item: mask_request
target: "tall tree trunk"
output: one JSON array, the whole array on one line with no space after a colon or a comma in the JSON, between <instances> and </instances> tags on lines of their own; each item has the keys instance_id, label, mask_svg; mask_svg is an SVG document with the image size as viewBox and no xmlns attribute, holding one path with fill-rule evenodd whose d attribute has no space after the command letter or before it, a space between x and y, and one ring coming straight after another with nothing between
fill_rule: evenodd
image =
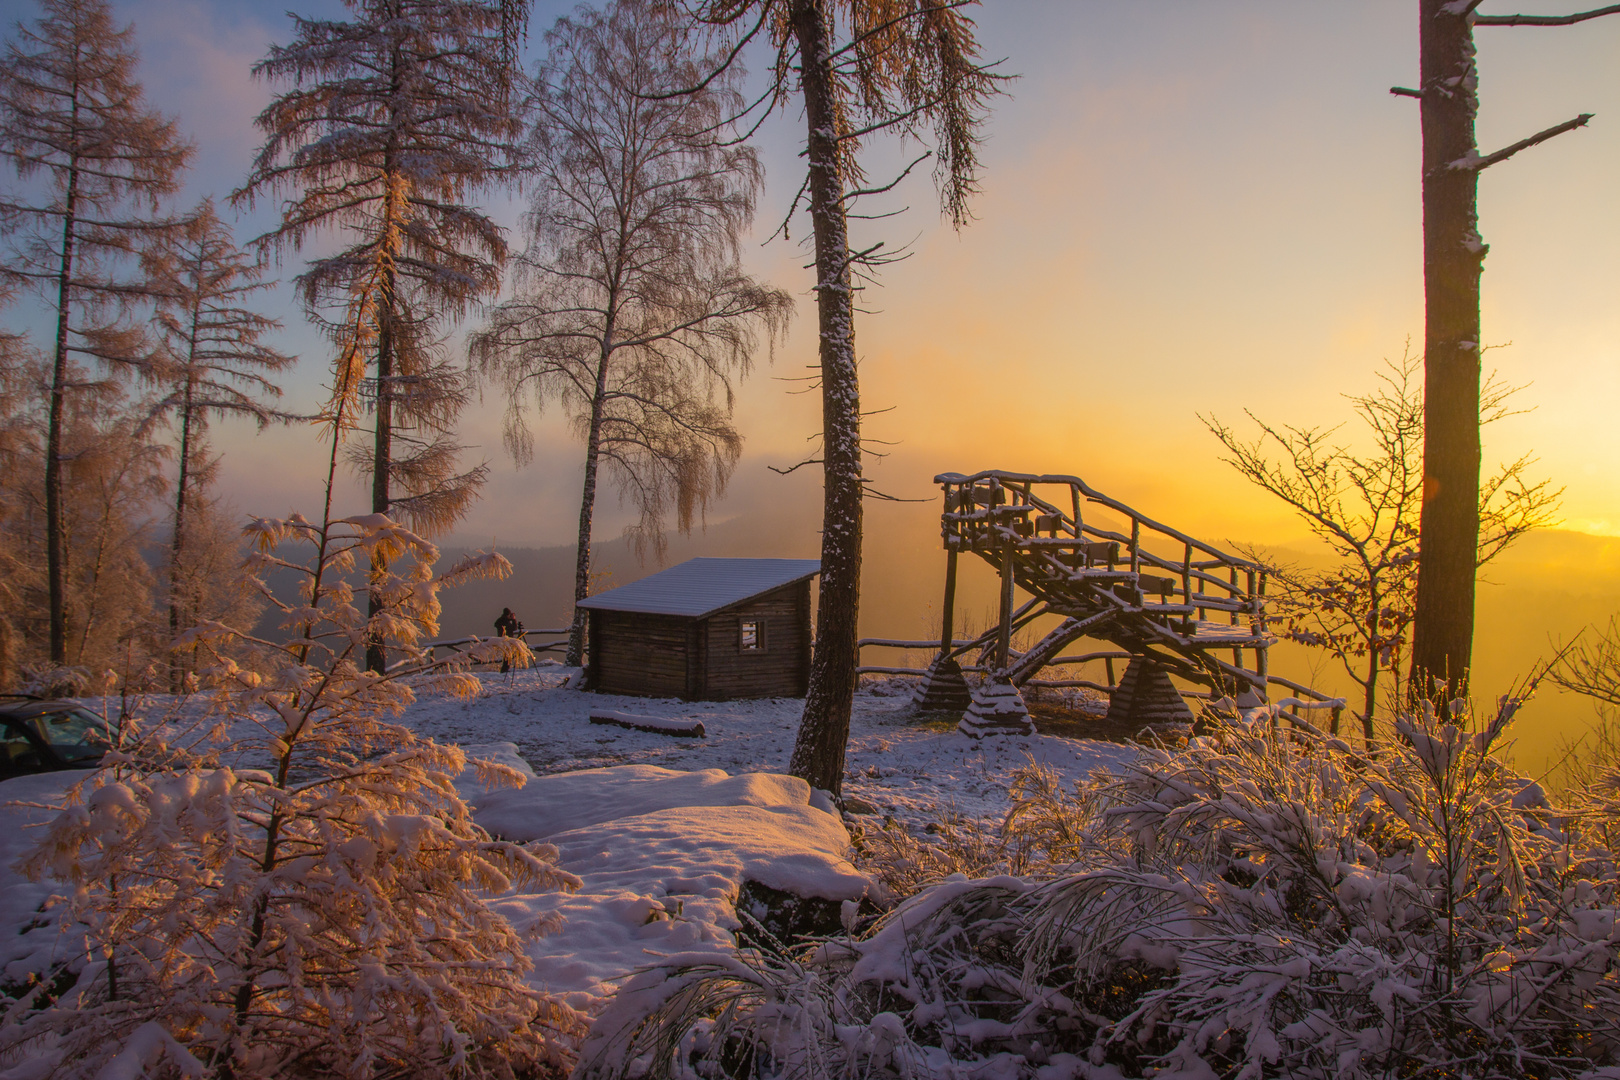
<instances>
[{"instance_id":1,"label":"tall tree trunk","mask_svg":"<svg viewBox=\"0 0 1620 1080\"><path fill-rule=\"evenodd\" d=\"M185 389L181 419L181 430L175 511L171 544L171 561L169 587L169 621L171 649L174 639L179 636L181 623L181 562L184 551L184 531L189 479L189 469L195 378L188 377ZM170 666L170 692L179 694L184 673L184 666L177 656ZM196 314L193 313L192 358L194 362Z\"/></svg>"},{"instance_id":2,"label":"tall tree trunk","mask_svg":"<svg viewBox=\"0 0 1620 1080\"><path fill-rule=\"evenodd\" d=\"M382 300L379 306L379 327L376 368L376 407L373 466L372 513L387 514L390 508L390 473L392 442L393 314L394 308L394 275L391 268L386 274ZM381 553L373 553L371 566L373 587L368 593L368 617L374 617L383 609L384 601L374 585L386 572L387 565ZM366 651L366 669L381 674L386 666L385 652L380 642L373 637L368 639Z\"/></svg>"},{"instance_id":3,"label":"tall tree trunk","mask_svg":"<svg viewBox=\"0 0 1620 1080\"><path fill-rule=\"evenodd\" d=\"M67 555L65 509L63 503L62 442L68 369L68 343L79 174L76 163L69 167L64 201L63 242L59 279L58 311L45 456L46 533L49 618L49 645L51 662L59 666L66 663L66 567ZM76 130L78 104L76 94L72 106L73 126Z\"/></svg>"},{"instance_id":4,"label":"tall tree trunk","mask_svg":"<svg viewBox=\"0 0 1620 1080\"><path fill-rule=\"evenodd\" d=\"M836 118L826 11L822 0L794 0L790 16L801 59L801 79L807 123L808 188L814 231L819 327L819 359L823 404L824 507L820 596L816 639L804 712L790 765L791 773L835 794L840 793L856 677L863 501L859 391L854 349L853 302L842 168L835 136Z\"/></svg>"},{"instance_id":5,"label":"tall tree trunk","mask_svg":"<svg viewBox=\"0 0 1620 1080\"><path fill-rule=\"evenodd\" d=\"M385 515L389 513L392 451L392 405L394 344L393 337L397 279L394 264L390 261L384 270L382 292L377 306L378 328L376 385L376 414L373 463L372 513ZM396 137L389 139L383 157L384 207L380 244L394 244L401 223L396 217L395 184L403 182L398 173ZM392 130L397 132L400 119L396 105L402 86L400 53L396 43L390 58L391 72L389 122ZM368 590L368 618L375 618L385 605L374 584L384 576L387 564L381 553L374 553L371 562L372 588ZM373 637L368 639L366 651L366 670L380 674L387 668L385 651L380 641ZM388 6L390 18L401 16L397 3Z\"/></svg>"},{"instance_id":6,"label":"tall tree trunk","mask_svg":"<svg viewBox=\"0 0 1620 1080\"><path fill-rule=\"evenodd\" d=\"M1412 697L1446 700L1463 694L1471 660L1479 525L1480 281L1486 248L1477 230L1477 169L1451 167L1474 158L1477 79L1471 15L1451 0L1420 0L1420 42L1425 294L1426 309L1424 486L1420 525L1420 551L1410 683Z\"/></svg>"},{"instance_id":7,"label":"tall tree trunk","mask_svg":"<svg viewBox=\"0 0 1620 1080\"><path fill-rule=\"evenodd\" d=\"M610 299L609 307L608 330L604 337L592 402L591 418L587 435L587 450L576 554L575 602L565 663L570 666L583 665L587 622L585 610L577 606L588 596L591 562L590 545L599 466L599 454L608 373L612 348L611 344L613 303Z\"/></svg>"}]
</instances>

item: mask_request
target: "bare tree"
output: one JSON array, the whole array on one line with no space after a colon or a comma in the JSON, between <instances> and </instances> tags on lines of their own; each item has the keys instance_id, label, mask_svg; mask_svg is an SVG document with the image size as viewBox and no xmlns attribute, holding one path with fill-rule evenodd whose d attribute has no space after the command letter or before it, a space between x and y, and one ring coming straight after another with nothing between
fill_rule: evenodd
<instances>
[{"instance_id":1,"label":"bare tree","mask_svg":"<svg viewBox=\"0 0 1620 1080\"><path fill-rule=\"evenodd\" d=\"M1566 689L1590 698L1604 705L1620 708L1620 615L1611 616L1606 628L1594 638L1588 637L1574 642L1563 651L1561 661L1551 670L1551 676L1556 683Z\"/></svg>"},{"instance_id":2,"label":"bare tree","mask_svg":"<svg viewBox=\"0 0 1620 1080\"><path fill-rule=\"evenodd\" d=\"M1479 101L1474 26L1565 26L1620 12L1620 4L1568 15L1478 15L1483 0L1420 0L1420 87L1392 87L1392 92L1421 102L1425 293L1426 309L1424 494L1421 518L1422 541L1410 685L1413 695L1447 699L1461 694L1470 667L1475 605L1476 550L1479 540L1481 350L1480 279L1487 248L1478 229L1477 194L1479 172L1551 137L1585 125L1591 114L1583 114L1488 154L1480 154L1474 132Z\"/></svg>"},{"instance_id":3,"label":"bare tree","mask_svg":"<svg viewBox=\"0 0 1620 1080\"><path fill-rule=\"evenodd\" d=\"M149 250L145 258L148 279L159 300L154 324L161 344L160 360L150 372L164 393L154 408L154 417L166 419L178 430L177 465L168 571L168 614L171 639L204 616L198 591L208 580L189 565L188 539L216 536L219 530L211 525L192 530L190 518L215 473L206 438L210 417L234 415L253 419L261 427L289 416L268 406L263 399L280 397L282 390L269 377L293 364L296 358L274 350L262 340L281 324L242 305L255 293L267 287L256 264L236 247L231 228L219 219L211 198L165 243ZM182 669L177 664L171 671L171 691L178 692ZM200 551L207 563L213 556Z\"/></svg>"},{"instance_id":4,"label":"bare tree","mask_svg":"<svg viewBox=\"0 0 1620 1080\"><path fill-rule=\"evenodd\" d=\"M1274 586L1273 599L1293 641L1328 650L1363 691L1360 717L1364 739L1372 743L1381 675L1400 678L1414 616L1423 484L1424 396L1418 382L1420 361L1407 354L1378 374L1383 385L1368 395L1348 398L1370 437L1371 453L1362 457L1338 439L1339 427L1324 429L1269 425L1250 414L1261 434L1251 443L1211 416L1203 421L1231 455L1224 460L1251 482L1289 505L1339 561L1331 571L1313 571L1287 566L1258 549L1244 548L1245 555L1266 566ZM1503 466L1480 487L1480 531L1474 566L1483 566L1526 531L1550 524L1562 490L1525 477L1534 459L1526 456ZM1476 427L1509 415L1504 403L1515 389L1486 382Z\"/></svg>"},{"instance_id":5,"label":"bare tree","mask_svg":"<svg viewBox=\"0 0 1620 1080\"><path fill-rule=\"evenodd\" d=\"M31 27L19 25L0 69L0 147L22 180L43 176L2 207L24 227L13 243L9 273L37 287L54 305L56 321L44 455L50 658L64 664L68 646L67 606L68 552L65 511L63 431L68 399L86 386L71 376L74 356L90 359L106 370L138 366L145 358L140 331L119 318L128 302L147 296L141 278L118 273L131 254L172 222L159 216L160 201L173 192L192 150L177 135L174 123L145 108L134 72L133 28L115 29L106 0L42 0L44 16Z\"/></svg>"},{"instance_id":6,"label":"bare tree","mask_svg":"<svg viewBox=\"0 0 1620 1080\"><path fill-rule=\"evenodd\" d=\"M862 196L892 189L900 180L868 185L859 162L865 139L884 131L932 141L942 207L958 228L968 221L968 200L977 189L979 128L1000 79L979 61L974 23L965 11L975 0L706 0L690 6L699 20L732 34L734 56L756 37L767 36L775 51L769 105L801 101L805 120L807 173L800 192L811 218L819 323L818 371L823 405L822 452L824 495L820 597L809 691L789 770L819 788L840 792L856 676L863 503L869 487L862 467L861 410L854 335L858 274L882 262L882 244L852 248L848 227L851 204Z\"/></svg>"},{"instance_id":7,"label":"bare tree","mask_svg":"<svg viewBox=\"0 0 1620 1080\"><path fill-rule=\"evenodd\" d=\"M695 514L722 492L743 443L731 422L733 380L747 374L758 328L775 340L792 311L789 295L758 283L738 269L739 240L750 224L762 174L753 149L728 139L727 117L741 107L733 68L692 94L671 95L719 60L691 55L688 37L659 0L620 0L603 13L588 9L559 21L547 37L550 60L538 79L533 143L536 187L517 296L495 309L489 327L472 340L473 356L508 389L507 443L519 461L533 457L526 415L528 390L538 408L559 401L586 442L585 467L577 543L575 601L588 596L593 514L601 465L641 513L631 534L642 557L650 545L662 558L666 515L673 508L678 529L689 532ZM585 613L575 608L567 663L582 663Z\"/></svg>"},{"instance_id":8,"label":"bare tree","mask_svg":"<svg viewBox=\"0 0 1620 1080\"><path fill-rule=\"evenodd\" d=\"M297 282L311 318L329 330L341 351L363 337L370 344L374 438L370 453L352 460L372 477L372 511L402 517L427 534L440 533L466 513L487 471L481 466L458 474L453 426L468 392L465 377L449 360L440 337L446 323L498 291L508 250L501 228L467 198L509 177L522 124L514 107L518 44L527 10L523 0L345 0L353 21L294 18L298 34L291 45L275 46L254 71L263 78L291 84L256 120L267 137L244 186L232 198L239 205L286 192L281 226L256 242L265 251L298 250L317 233L339 229L348 246L312 261ZM366 654L371 670L381 670L385 659L380 644ZM349 321L363 311L373 323L361 329ZM373 290L365 304L354 301L364 289Z\"/></svg>"}]
</instances>

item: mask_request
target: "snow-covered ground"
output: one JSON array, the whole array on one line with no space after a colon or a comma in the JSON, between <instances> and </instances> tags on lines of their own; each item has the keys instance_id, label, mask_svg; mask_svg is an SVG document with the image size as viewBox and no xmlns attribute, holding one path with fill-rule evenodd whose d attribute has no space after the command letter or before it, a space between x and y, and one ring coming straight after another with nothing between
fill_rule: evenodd
<instances>
[{"instance_id":1,"label":"snow-covered ground","mask_svg":"<svg viewBox=\"0 0 1620 1080\"><path fill-rule=\"evenodd\" d=\"M531 776L521 788L485 790L468 770L461 783L480 823L503 838L555 845L560 866L582 879L575 894L509 894L496 902L519 927L563 919L562 928L531 943L532 981L593 1012L623 977L669 953L729 949L738 923L734 904L745 883L831 901L856 901L872 887L850 861L849 832L825 796L785 773L803 705L798 698L706 704L588 694L569 687L571 670L544 666L510 675L483 674L483 694L469 701L424 696L401 720L421 734L460 745L472 756L504 762ZM909 708L908 683L870 682L855 699L844 795L851 810L892 817L916 829L950 813L995 822L1007 809L1007 784L1012 771L1034 759L1075 780L1130 755L1124 745L1050 737L970 739L945 722L918 723ZM0 968L8 982L20 980L65 944L52 920L37 915L50 890L11 872L45 811L16 804L0 808ZM697 739L590 722L593 711L701 722L706 735ZM37 804L58 798L75 773L0 783L0 801Z\"/></svg>"},{"instance_id":2,"label":"snow-covered ground","mask_svg":"<svg viewBox=\"0 0 1620 1080\"><path fill-rule=\"evenodd\" d=\"M626 764L650 764L678 770L722 769L729 773L786 772L803 705L802 698L697 703L578 692L564 687L570 669L543 666L522 673L482 675L485 693L474 701L421 700L404 720L424 736L464 745L512 742L537 775ZM918 827L949 812L998 822L1007 809L1006 784L1011 772L1034 759L1078 780L1098 766L1128 759L1131 751L1121 744L1041 736L972 739L958 733L950 722L917 725L910 706L911 681L899 678L866 683L855 699L843 795L858 809L868 808ZM589 714L610 711L702 721L707 735L699 740L589 723Z\"/></svg>"}]
</instances>

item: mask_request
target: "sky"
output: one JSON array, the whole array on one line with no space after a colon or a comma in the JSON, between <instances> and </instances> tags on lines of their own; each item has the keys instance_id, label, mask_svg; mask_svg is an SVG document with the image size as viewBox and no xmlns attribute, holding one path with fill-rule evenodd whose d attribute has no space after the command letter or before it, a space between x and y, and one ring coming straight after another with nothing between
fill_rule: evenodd
<instances>
[{"instance_id":1,"label":"sky","mask_svg":"<svg viewBox=\"0 0 1620 1080\"><path fill-rule=\"evenodd\" d=\"M908 181L882 209L910 208L855 235L909 251L865 296L856 332L865 409L876 411L865 429L888 455L868 469L878 487L898 497L937 501L935 473L1000 468L1072 475L1205 540L1303 544L1304 527L1225 465L1200 415L1240 425L1245 413L1307 428L1350 419L1344 395L1372 390L1380 363L1422 346L1418 105L1387 90L1417 80L1417 3L1407 0L992 0L974 11L986 56L1017 77L988 118L974 222L957 232L942 219L927 176ZM1480 147L1487 152L1586 111L1594 121L1484 172L1480 187L1481 230L1488 244L1482 314L1488 357L1525 411L1487 429L1486 465L1535 453L1538 471L1563 486L1562 529L1591 537L1620 538L1620 199L1620 16L1568 28L1480 28ZM249 72L270 43L290 38L286 4L307 15L339 11L331 0L117 0L119 13L136 24L149 100L178 119L199 148L186 195L224 197L241 182L259 139L251 121L272 92ZM748 441L727 496L708 510L710 524L780 537L782 522L797 523L791 554L814 554L819 487L810 469L785 478L768 470L801 460L819 421L819 401L798 383L813 355L815 318L801 216L786 241L749 244L748 267L798 298L791 334L740 388L736 422ZM535 463L519 470L501 448L502 401L493 389L466 416L462 436L493 469L487 493L449 542L533 546L572 542L583 454L559 415L542 419ZM315 505L321 449L306 431L223 427L223 489L246 511L267 515ZM762 240L781 219L800 181L801 114L789 109L764 126L759 143L768 178L755 231ZM940 562L935 508L922 504L877 504L869 514L868 551ZM282 292L283 346L304 356L289 386L289 408L318 402L329 356ZM1620 578L1620 544L1590 543L1573 570L1610 589ZM596 535L610 538L634 517L607 494ZM1484 12L1572 10L1543 0L1486 0ZM906 159L900 146L870 147L873 176ZM571 5L537 3L530 53L548 24ZM243 241L272 223L272 206L237 221ZM491 208L518 233L521 203L507 199ZM0 0L6 22L33 15L31 4ZM899 610L882 632L913 633Z\"/></svg>"}]
</instances>

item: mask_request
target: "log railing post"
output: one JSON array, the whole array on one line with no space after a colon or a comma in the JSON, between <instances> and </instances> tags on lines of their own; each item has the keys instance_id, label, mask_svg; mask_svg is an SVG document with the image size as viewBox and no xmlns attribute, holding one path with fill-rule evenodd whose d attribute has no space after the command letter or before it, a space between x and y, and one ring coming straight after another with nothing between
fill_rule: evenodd
<instances>
[{"instance_id":1,"label":"log railing post","mask_svg":"<svg viewBox=\"0 0 1620 1080\"><path fill-rule=\"evenodd\" d=\"M1188 543L1185 547L1182 571L1182 585L1183 603L1190 606L1193 598L1191 571L1193 555L1192 545ZM1194 618L1194 612L1190 610L1183 615L1183 633L1190 637L1195 631Z\"/></svg>"},{"instance_id":2,"label":"log railing post","mask_svg":"<svg viewBox=\"0 0 1620 1080\"><path fill-rule=\"evenodd\" d=\"M997 647L1000 670L1006 670L1010 665L1011 635L1013 616L1013 602L1016 548L1009 539L1004 541L1004 546L1001 574L1000 607L1000 623Z\"/></svg>"}]
</instances>

